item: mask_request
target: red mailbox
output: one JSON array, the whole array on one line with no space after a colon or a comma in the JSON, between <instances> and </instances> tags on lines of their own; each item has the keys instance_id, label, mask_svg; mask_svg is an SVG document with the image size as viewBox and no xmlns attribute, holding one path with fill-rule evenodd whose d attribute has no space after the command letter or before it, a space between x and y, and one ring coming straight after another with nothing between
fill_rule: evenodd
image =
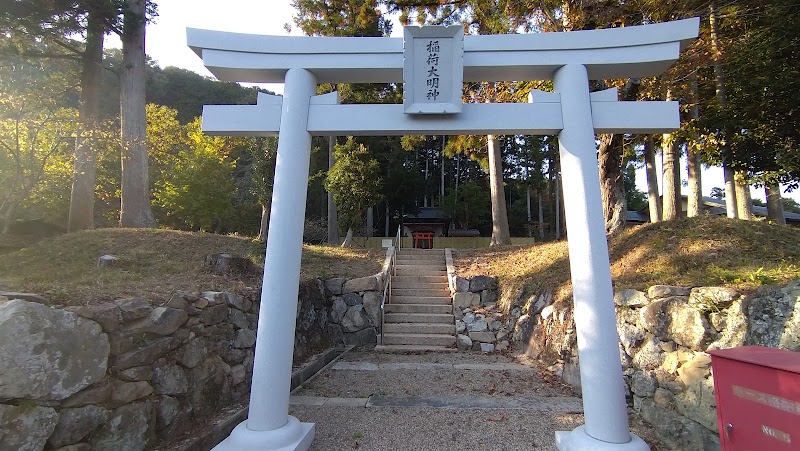
<instances>
[{"instance_id":1,"label":"red mailbox","mask_svg":"<svg viewBox=\"0 0 800 451\"><path fill-rule=\"evenodd\" d=\"M758 346L742 347L711 351L719 431L723 451L738 451L742 450L763 451L800 450L800 352L795 352Z\"/></svg>"}]
</instances>

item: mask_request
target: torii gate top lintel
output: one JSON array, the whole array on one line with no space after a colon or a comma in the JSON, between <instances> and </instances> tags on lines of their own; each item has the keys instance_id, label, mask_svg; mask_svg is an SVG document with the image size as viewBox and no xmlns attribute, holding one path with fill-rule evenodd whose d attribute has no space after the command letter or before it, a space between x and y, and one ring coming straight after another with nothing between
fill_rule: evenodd
<instances>
[{"instance_id":1,"label":"torii gate top lintel","mask_svg":"<svg viewBox=\"0 0 800 451\"><path fill-rule=\"evenodd\" d=\"M552 79L557 69L568 64L581 64L586 67L590 79L603 79L653 76L661 73L677 59L681 50L698 36L699 17L670 22L609 29L546 33L464 36L464 81L542 80ZM220 80L229 81L282 83L289 68L300 67L314 73L318 82L382 83L403 81L403 38L363 37L303 37L258 35L188 28L187 43L203 60L206 67Z\"/></svg>"}]
</instances>

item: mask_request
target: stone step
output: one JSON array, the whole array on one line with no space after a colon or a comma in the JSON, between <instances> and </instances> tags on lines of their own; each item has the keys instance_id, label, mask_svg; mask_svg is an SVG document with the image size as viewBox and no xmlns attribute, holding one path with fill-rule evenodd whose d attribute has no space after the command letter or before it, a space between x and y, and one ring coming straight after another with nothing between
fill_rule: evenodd
<instances>
[{"instance_id":1,"label":"stone step","mask_svg":"<svg viewBox=\"0 0 800 451\"><path fill-rule=\"evenodd\" d=\"M452 306L440 304L385 304L385 313L408 313L431 314L452 314Z\"/></svg>"},{"instance_id":2,"label":"stone step","mask_svg":"<svg viewBox=\"0 0 800 451\"><path fill-rule=\"evenodd\" d=\"M401 266L395 266L395 277L400 276L418 275L421 276L440 276L447 277L447 271L446 266L439 267L412 265L403 265Z\"/></svg>"},{"instance_id":3,"label":"stone step","mask_svg":"<svg viewBox=\"0 0 800 451\"><path fill-rule=\"evenodd\" d=\"M384 313L384 324L393 323L430 323L454 325L454 316L451 314L436 314L404 313Z\"/></svg>"},{"instance_id":4,"label":"stone step","mask_svg":"<svg viewBox=\"0 0 800 451\"><path fill-rule=\"evenodd\" d=\"M423 304L446 305L452 305L450 296L442 296L441 293L436 292L431 295L405 295L392 293L390 301L393 304ZM412 290L403 290L407 292ZM418 291L426 291L424 290L415 290Z\"/></svg>"},{"instance_id":5,"label":"stone step","mask_svg":"<svg viewBox=\"0 0 800 451\"><path fill-rule=\"evenodd\" d=\"M398 296L405 297L421 297L425 298L430 297L435 297L450 298L450 290L445 283L444 286L432 288L402 288L395 285L392 286L392 297ZM420 302L420 304L427 304L427 302Z\"/></svg>"},{"instance_id":6,"label":"stone step","mask_svg":"<svg viewBox=\"0 0 800 451\"><path fill-rule=\"evenodd\" d=\"M435 323L384 323L384 334L397 334L401 333L420 334L436 334L455 335L455 326L451 324Z\"/></svg>"},{"instance_id":7,"label":"stone step","mask_svg":"<svg viewBox=\"0 0 800 451\"><path fill-rule=\"evenodd\" d=\"M409 276L403 275L395 275L392 279L392 285L400 283L406 283L404 284L413 283L426 285L429 284L436 284L440 283L447 284L447 274L443 275L413 275Z\"/></svg>"},{"instance_id":8,"label":"stone step","mask_svg":"<svg viewBox=\"0 0 800 451\"><path fill-rule=\"evenodd\" d=\"M404 264L402 265L395 265L394 269L397 271L410 270L420 271L424 271L424 274L430 274L435 275L440 273L442 274L446 274L447 268L445 264L430 265L408 264L409 265Z\"/></svg>"},{"instance_id":9,"label":"stone step","mask_svg":"<svg viewBox=\"0 0 800 451\"><path fill-rule=\"evenodd\" d=\"M457 348L453 347L437 346L402 345L376 345L373 351L387 353L397 353L420 352L458 352Z\"/></svg>"},{"instance_id":10,"label":"stone step","mask_svg":"<svg viewBox=\"0 0 800 451\"><path fill-rule=\"evenodd\" d=\"M445 254L444 249L430 249L408 248L402 248L396 251L398 255L439 255L443 257Z\"/></svg>"},{"instance_id":11,"label":"stone step","mask_svg":"<svg viewBox=\"0 0 800 451\"><path fill-rule=\"evenodd\" d=\"M447 282L417 282L409 280L395 280L393 277L392 286L393 294L395 290L426 290L436 293L432 295L450 296L449 285ZM402 295L407 293L398 293Z\"/></svg>"},{"instance_id":12,"label":"stone step","mask_svg":"<svg viewBox=\"0 0 800 451\"><path fill-rule=\"evenodd\" d=\"M398 254L395 259L397 261L416 261L423 262L421 261L436 262L445 262L445 259L443 255L426 255L422 254L416 255L402 255Z\"/></svg>"},{"instance_id":13,"label":"stone step","mask_svg":"<svg viewBox=\"0 0 800 451\"><path fill-rule=\"evenodd\" d=\"M451 335L439 334L423 334L401 333L397 334L391 333L383 334L383 345L415 345L438 346L454 346L456 342L456 337Z\"/></svg>"}]
</instances>

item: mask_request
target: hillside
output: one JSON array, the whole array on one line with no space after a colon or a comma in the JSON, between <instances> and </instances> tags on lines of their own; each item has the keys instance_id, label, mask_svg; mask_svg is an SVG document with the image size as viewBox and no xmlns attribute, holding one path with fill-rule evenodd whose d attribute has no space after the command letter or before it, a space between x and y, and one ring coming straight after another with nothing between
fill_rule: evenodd
<instances>
[{"instance_id":1,"label":"hillside","mask_svg":"<svg viewBox=\"0 0 800 451\"><path fill-rule=\"evenodd\" d=\"M153 302L165 301L175 290L218 290L241 291L260 286L261 274L255 274L245 277L214 275L204 265L204 258L207 254L228 252L248 257L259 266L263 267L264 245L246 237L149 229L99 229L63 235L42 241L0 256L0 284L16 291L27 291L42 294L56 304L71 305L125 297L143 297ZM301 280L338 276L347 277L365 276L379 272L385 255L382 250L342 249L337 247L304 245ZM97 269L96 259L105 253L119 257L119 265L110 269Z\"/></svg>"},{"instance_id":2,"label":"hillside","mask_svg":"<svg viewBox=\"0 0 800 451\"><path fill-rule=\"evenodd\" d=\"M632 227L609 241L612 277L615 287L645 290L648 286L659 284L686 286L713 285L738 287L743 292L751 291L760 285L783 283L800 277L800 229L752 221L748 222L718 217L701 217ZM553 288L557 298L565 298L571 295L570 269L566 241L544 243L526 247L505 247L497 249L465 249L455 251L454 256L458 274L465 277L480 274L500 276L504 301L508 299L522 286L527 294L538 292L542 289Z\"/></svg>"}]
</instances>

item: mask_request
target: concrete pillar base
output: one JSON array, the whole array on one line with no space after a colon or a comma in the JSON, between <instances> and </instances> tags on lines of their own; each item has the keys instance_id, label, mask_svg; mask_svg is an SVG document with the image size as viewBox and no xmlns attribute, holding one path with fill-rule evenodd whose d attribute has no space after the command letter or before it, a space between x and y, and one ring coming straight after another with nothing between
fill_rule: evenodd
<instances>
[{"instance_id":1,"label":"concrete pillar base","mask_svg":"<svg viewBox=\"0 0 800 451\"><path fill-rule=\"evenodd\" d=\"M288 423L280 428L267 431L255 431L247 428L246 420L235 427L230 436L213 448L213 451L307 451L310 447L315 435L315 425L311 423L300 423L294 416L288 416Z\"/></svg>"},{"instance_id":2,"label":"concrete pillar base","mask_svg":"<svg viewBox=\"0 0 800 451\"><path fill-rule=\"evenodd\" d=\"M650 451L650 447L638 436L631 434L631 440L626 443L615 443L605 442L594 438L588 435L585 430L585 426L582 425L571 431L556 431L556 446L559 451Z\"/></svg>"}]
</instances>

